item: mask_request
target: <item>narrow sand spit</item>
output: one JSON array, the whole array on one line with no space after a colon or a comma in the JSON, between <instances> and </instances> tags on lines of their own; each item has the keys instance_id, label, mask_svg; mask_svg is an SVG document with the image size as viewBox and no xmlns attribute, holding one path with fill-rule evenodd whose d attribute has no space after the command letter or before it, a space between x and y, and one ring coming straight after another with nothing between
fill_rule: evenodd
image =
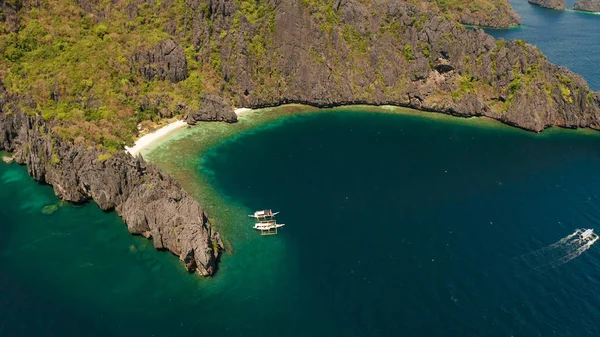
<instances>
[{"instance_id":1,"label":"narrow sand spit","mask_svg":"<svg viewBox=\"0 0 600 337\"><path fill-rule=\"evenodd\" d=\"M187 126L186 121L178 120L167 125L161 128L138 139L135 143L133 147L126 147L125 150L135 157L142 151L153 143L165 137L170 133L180 128Z\"/></svg>"}]
</instances>

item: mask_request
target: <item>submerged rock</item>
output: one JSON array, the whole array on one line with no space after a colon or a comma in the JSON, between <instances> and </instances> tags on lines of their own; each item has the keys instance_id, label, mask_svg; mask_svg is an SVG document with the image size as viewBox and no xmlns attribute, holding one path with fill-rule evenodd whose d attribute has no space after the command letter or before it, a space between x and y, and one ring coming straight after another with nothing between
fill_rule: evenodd
<instances>
[{"instance_id":1,"label":"submerged rock","mask_svg":"<svg viewBox=\"0 0 600 337\"><path fill-rule=\"evenodd\" d=\"M576 10L591 12L600 12L600 0L579 0L575 3L574 8Z\"/></svg>"},{"instance_id":2,"label":"submerged rock","mask_svg":"<svg viewBox=\"0 0 600 337\"><path fill-rule=\"evenodd\" d=\"M59 208L60 207L56 204L52 204L54 205L48 205L42 208L41 212L46 215L51 215L55 213Z\"/></svg>"},{"instance_id":3,"label":"submerged rock","mask_svg":"<svg viewBox=\"0 0 600 337\"><path fill-rule=\"evenodd\" d=\"M537 5L541 7L559 10L563 10L566 9L566 4L565 0L528 0L528 2Z\"/></svg>"}]
</instances>

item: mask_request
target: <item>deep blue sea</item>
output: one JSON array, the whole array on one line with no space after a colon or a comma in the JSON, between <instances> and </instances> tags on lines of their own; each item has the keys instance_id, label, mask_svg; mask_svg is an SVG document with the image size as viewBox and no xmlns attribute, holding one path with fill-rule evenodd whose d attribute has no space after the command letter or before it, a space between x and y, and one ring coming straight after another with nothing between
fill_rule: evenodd
<instances>
[{"instance_id":1,"label":"deep blue sea","mask_svg":"<svg viewBox=\"0 0 600 337\"><path fill-rule=\"evenodd\" d=\"M167 170L207 207L209 215L227 240L228 251L215 278L205 280L186 273L175 256L154 250L151 241L128 235L125 225L114 213L105 213L93 204L81 206L60 203L50 188L31 181L23 167L0 163L0 336L479 336L600 336L600 244L588 246L567 237L579 228L600 228L600 133L550 129L537 135L484 120L455 118L407 112L385 113L357 107L307 114L288 113L285 117L251 125L252 115L245 116L237 125L213 124L192 129L148 154L148 158ZM524 28L492 32L495 36L524 39L538 46L553 61L583 74L593 88L600 89L600 75L594 64L594 34L600 37L600 16L571 12L557 13L533 6L524 1L512 3L522 16ZM287 224L276 236L262 237L254 231L248 213L266 207L281 211L278 220ZM225 140L207 150L202 137L211 132L221 133ZM226 128L239 128L246 131L229 132ZM578 39L590 35L584 44Z\"/></svg>"}]
</instances>

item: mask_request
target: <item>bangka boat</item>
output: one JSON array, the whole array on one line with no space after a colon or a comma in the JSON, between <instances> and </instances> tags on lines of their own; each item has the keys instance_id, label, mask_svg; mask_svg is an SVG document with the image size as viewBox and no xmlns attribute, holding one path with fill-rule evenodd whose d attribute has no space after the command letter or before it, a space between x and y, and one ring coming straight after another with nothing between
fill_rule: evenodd
<instances>
[{"instance_id":1,"label":"bangka boat","mask_svg":"<svg viewBox=\"0 0 600 337\"><path fill-rule=\"evenodd\" d=\"M254 218L259 221L255 224L253 228L257 230L261 231L261 235L268 235L277 234L277 229L286 225L284 224L278 224L274 218L280 212L274 212L269 209L267 210L261 210L254 212L254 214L248 216Z\"/></svg>"},{"instance_id":2,"label":"bangka boat","mask_svg":"<svg viewBox=\"0 0 600 337\"><path fill-rule=\"evenodd\" d=\"M594 230L592 229L585 229L587 230L582 230L579 234L579 240L585 240L598 238L598 235L594 233Z\"/></svg>"},{"instance_id":3,"label":"bangka boat","mask_svg":"<svg viewBox=\"0 0 600 337\"><path fill-rule=\"evenodd\" d=\"M273 235L278 233L278 229L286 225L284 224L277 224L275 220L272 220L264 222L259 222L254 225L254 229L261 231L261 235Z\"/></svg>"},{"instance_id":4,"label":"bangka boat","mask_svg":"<svg viewBox=\"0 0 600 337\"><path fill-rule=\"evenodd\" d=\"M255 229L260 230L266 230L278 228L285 226L285 224L280 224L273 222L259 222L261 223L256 223L254 226Z\"/></svg>"},{"instance_id":5,"label":"bangka boat","mask_svg":"<svg viewBox=\"0 0 600 337\"><path fill-rule=\"evenodd\" d=\"M250 217L258 219L262 219L272 217L280 213L278 212L273 212L273 211L269 209L267 210L263 210L255 211L253 215L247 215Z\"/></svg>"}]
</instances>

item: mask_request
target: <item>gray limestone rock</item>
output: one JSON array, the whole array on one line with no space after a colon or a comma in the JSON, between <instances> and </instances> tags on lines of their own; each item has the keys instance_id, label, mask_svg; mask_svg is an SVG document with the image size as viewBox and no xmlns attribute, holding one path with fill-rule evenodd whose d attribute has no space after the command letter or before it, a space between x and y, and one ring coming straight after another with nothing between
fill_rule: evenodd
<instances>
[{"instance_id":1,"label":"gray limestone rock","mask_svg":"<svg viewBox=\"0 0 600 337\"><path fill-rule=\"evenodd\" d=\"M132 58L132 63L133 71L137 71L141 73L143 77L150 81L156 78L163 80L167 79L174 83L184 80L188 77L187 62L183 47L171 39L165 39L151 48L136 52Z\"/></svg>"},{"instance_id":2,"label":"gray limestone rock","mask_svg":"<svg viewBox=\"0 0 600 337\"><path fill-rule=\"evenodd\" d=\"M235 122L237 121L237 117L231 105L221 97L213 94L205 94L201 101L201 105L198 110L190 112L186 118L187 124L194 125L200 121L214 121Z\"/></svg>"},{"instance_id":3,"label":"gray limestone rock","mask_svg":"<svg viewBox=\"0 0 600 337\"><path fill-rule=\"evenodd\" d=\"M223 244L218 233L214 232L203 209L177 182L153 165L145 163L141 157L135 158L124 152L115 153L109 159L103 160L99 151L73 146L59 139L41 118L28 116L20 112L5 113L0 111L0 150L14 151L15 162L26 165L29 173L35 180L52 185L57 196L64 200L80 204L92 198L104 211L115 210L122 217L131 233L145 236L152 239L156 248L170 251L179 257L189 271L205 276L214 274Z\"/></svg>"}]
</instances>

